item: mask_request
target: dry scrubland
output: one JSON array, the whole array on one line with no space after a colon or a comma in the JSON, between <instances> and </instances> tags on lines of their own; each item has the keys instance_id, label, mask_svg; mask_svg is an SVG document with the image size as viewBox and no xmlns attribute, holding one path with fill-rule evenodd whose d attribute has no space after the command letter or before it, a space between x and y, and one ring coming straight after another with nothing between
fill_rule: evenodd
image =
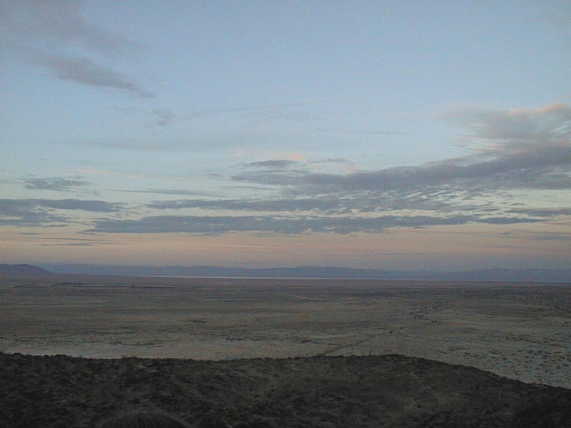
<instances>
[{"instance_id":1,"label":"dry scrubland","mask_svg":"<svg viewBox=\"0 0 571 428\"><path fill-rule=\"evenodd\" d=\"M54 354L99 358L137 357L210 359L217 360L260 357L327 356L400 354L471 366L523 381L571 388L571 288L563 284L452 283L352 280L145 278L121 278L77 276L48 276L41 278L0 278L0 351L11 353Z\"/></svg>"}]
</instances>

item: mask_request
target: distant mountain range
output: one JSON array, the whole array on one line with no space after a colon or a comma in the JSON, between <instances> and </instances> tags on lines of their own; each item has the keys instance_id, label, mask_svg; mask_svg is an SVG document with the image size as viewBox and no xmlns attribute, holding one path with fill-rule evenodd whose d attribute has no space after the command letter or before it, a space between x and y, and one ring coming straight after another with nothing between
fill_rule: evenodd
<instances>
[{"instance_id":1,"label":"distant mountain range","mask_svg":"<svg viewBox=\"0 0 571 428\"><path fill-rule=\"evenodd\" d=\"M416 271L363 269L340 267L307 266L264 268L251 268L208 266L133 266L111 265L67 264L41 264L40 266L54 273L68 273L94 275L145 276L170 276L260 278L336 278L359 279L412 280L457 281L497 281L536 282L571 282L571 269L506 269L498 268L467 271L445 272L430 271L426 270ZM14 266L30 266L28 265L10 265Z\"/></svg>"},{"instance_id":2,"label":"distant mountain range","mask_svg":"<svg viewBox=\"0 0 571 428\"><path fill-rule=\"evenodd\" d=\"M0 274L14 275L23 276L33 276L51 274L48 270L35 266L27 264L0 264Z\"/></svg>"}]
</instances>

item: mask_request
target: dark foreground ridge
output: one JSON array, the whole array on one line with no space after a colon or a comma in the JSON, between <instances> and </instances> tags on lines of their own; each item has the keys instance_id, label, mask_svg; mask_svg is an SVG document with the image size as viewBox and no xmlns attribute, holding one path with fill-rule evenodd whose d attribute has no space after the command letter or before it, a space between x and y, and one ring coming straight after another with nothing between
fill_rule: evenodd
<instances>
[{"instance_id":1,"label":"dark foreground ridge","mask_svg":"<svg viewBox=\"0 0 571 428\"><path fill-rule=\"evenodd\" d=\"M177 415L200 428L249 427L255 428L320 427L325 428L376 427L571 427L571 390L519 382L473 368L396 355L361 357L326 357L216 361L124 358L107 360L75 358L64 356L36 356L0 353L0 427L7 428L92 427L93 423L118 411L160 409Z\"/></svg>"}]
</instances>

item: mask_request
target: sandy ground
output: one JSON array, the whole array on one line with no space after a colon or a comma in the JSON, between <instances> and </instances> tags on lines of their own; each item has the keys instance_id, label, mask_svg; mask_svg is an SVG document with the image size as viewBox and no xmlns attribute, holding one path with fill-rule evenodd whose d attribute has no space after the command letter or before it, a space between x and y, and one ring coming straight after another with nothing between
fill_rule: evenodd
<instances>
[{"instance_id":1,"label":"sandy ground","mask_svg":"<svg viewBox=\"0 0 571 428\"><path fill-rule=\"evenodd\" d=\"M97 358L115 358L127 356L163 358L223 359L325 355L374 355L395 353L472 366L522 381L571 388L571 286L551 284L466 283L441 283L394 281L306 280L252 280L157 278L111 278L62 276L37 279L18 279L0 278L0 352L36 354L60 354Z\"/></svg>"}]
</instances>

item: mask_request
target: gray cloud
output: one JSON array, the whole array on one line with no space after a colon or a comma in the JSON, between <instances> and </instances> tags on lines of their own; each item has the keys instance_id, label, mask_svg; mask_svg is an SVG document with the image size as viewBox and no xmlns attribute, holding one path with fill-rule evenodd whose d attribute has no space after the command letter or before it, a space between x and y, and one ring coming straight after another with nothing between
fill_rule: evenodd
<instances>
[{"instance_id":1,"label":"gray cloud","mask_svg":"<svg viewBox=\"0 0 571 428\"><path fill-rule=\"evenodd\" d=\"M312 174L307 171L299 170L268 169L270 170L256 171L252 171L238 174L231 177L233 181L252 183L264 185L281 186L295 186L300 187L304 185L304 178Z\"/></svg>"},{"instance_id":2,"label":"gray cloud","mask_svg":"<svg viewBox=\"0 0 571 428\"><path fill-rule=\"evenodd\" d=\"M463 125L469 132L470 141L485 140L486 146L469 155L416 166L391 168L345 174L315 173L309 169L310 163L279 159L255 162L244 165L250 169L232 177L232 181L273 186L282 191L281 198L247 200L235 199L210 200L194 199L152 202L146 207L159 210L174 210L191 209L288 213L293 215L190 216L161 215L149 216L136 220L100 219L90 232L127 233L170 233L221 234L231 232L247 232L293 234L324 232L342 234L358 232L377 233L389 228L407 227L411 228L472 223L499 225L540 222L554 216L571 214L567 208L532 209L522 206L510 205L501 192L516 189L571 189L571 126L568 106L552 106L542 109L484 113L479 111L475 120L469 119L473 112L465 113ZM410 215L396 215L370 216L377 212L409 210ZM435 215L419 215L418 210L432 211ZM481 202L488 197L492 202Z\"/></svg>"},{"instance_id":3,"label":"gray cloud","mask_svg":"<svg viewBox=\"0 0 571 428\"><path fill-rule=\"evenodd\" d=\"M129 233L179 233L218 234L230 232L266 232L288 234L298 234L311 232L350 233L357 232L378 233L388 228L405 227L423 227L472 223L499 225L540 222L555 216L571 215L568 208L533 209L510 204L503 191L517 189L561 190L571 188L571 127L569 107L559 105L538 109L483 113L464 112L454 117L468 132L466 138L473 142L484 141L484 145L470 155L416 166L389 168L345 174L316 173L309 170L309 163L278 159L245 164L250 169L232 177L235 182L272 186L282 191L281 198L248 200L233 199L213 200L193 199L151 202L147 207L160 210L174 210L191 209L291 213L291 216L269 215L223 216L183 216L163 215L149 216L136 220L98 220L91 232ZM390 210L409 210L411 215L362 216ZM435 215L418 215L419 210L434 211Z\"/></svg>"},{"instance_id":4,"label":"gray cloud","mask_svg":"<svg viewBox=\"0 0 571 428\"><path fill-rule=\"evenodd\" d=\"M463 109L448 114L448 119L462 127L467 132L464 136L465 141L472 144L479 150L497 152L506 152L526 150L532 146L568 144L571 136L571 107L564 104L557 104L535 109L492 110L488 109Z\"/></svg>"},{"instance_id":5,"label":"gray cloud","mask_svg":"<svg viewBox=\"0 0 571 428\"><path fill-rule=\"evenodd\" d=\"M310 161L311 164L350 164L354 163L347 159L343 158L329 158L325 159L317 160Z\"/></svg>"},{"instance_id":6,"label":"gray cloud","mask_svg":"<svg viewBox=\"0 0 571 428\"><path fill-rule=\"evenodd\" d=\"M172 123L176 119L176 115L173 111L166 109L153 109L151 113L154 116L155 124L162 127L166 126Z\"/></svg>"},{"instance_id":7,"label":"gray cloud","mask_svg":"<svg viewBox=\"0 0 571 428\"><path fill-rule=\"evenodd\" d=\"M112 189L115 191L131 193L156 194L168 195L195 196L216 196L212 193L208 192L195 191L182 189L154 189L134 190Z\"/></svg>"},{"instance_id":8,"label":"gray cloud","mask_svg":"<svg viewBox=\"0 0 571 428\"><path fill-rule=\"evenodd\" d=\"M554 190L571 189L571 108L563 104L537 109L506 111L465 111L456 113L453 119L468 131L464 141L480 144L471 155L415 166L389 168L345 174L316 173L306 169L281 168L279 164L262 164L262 169L242 172L231 178L237 182L271 186L280 190L287 198L267 200L166 201L150 204L155 209L172 209L191 208L279 212L294 212L307 211L330 215L352 215L390 210L427 210L442 213L469 213L473 216L470 221L501 225L523 222L537 222L556 216L571 215L568 209L529 209L524 206L511 210L504 191L529 189L536 190Z\"/></svg>"},{"instance_id":9,"label":"gray cloud","mask_svg":"<svg viewBox=\"0 0 571 428\"><path fill-rule=\"evenodd\" d=\"M426 216L385 216L373 218L353 217L296 217L244 216L235 217L231 216L218 216L214 217L200 216L150 216L135 220L117 220L109 219L95 221L95 227L87 232L122 233L183 233L215 235L233 232L264 232L295 235L305 233L327 233L346 234L359 232L378 233L388 228L404 227L409 228L419 228L427 226L444 225L459 225L474 222L494 224L504 224L527 223L541 221L537 219L519 217L503 218L481 218L470 215L457 215L448 217Z\"/></svg>"},{"instance_id":10,"label":"gray cloud","mask_svg":"<svg viewBox=\"0 0 571 428\"><path fill-rule=\"evenodd\" d=\"M251 211L282 212L289 212L312 211L328 214L369 213L374 212L405 209L418 210L449 211L459 209L443 201L435 199L429 199L422 196L401 194L397 195L386 194L380 195L368 193L354 196L350 198L294 198L251 200L232 199L220 200L198 200L194 199L167 201L154 201L146 206L156 209L175 209L196 208L212 210Z\"/></svg>"},{"instance_id":11,"label":"gray cloud","mask_svg":"<svg viewBox=\"0 0 571 428\"><path fill-rule=\"evenodd\" d=\"M250 162L243 165L246 168L253 168L280 173L288 169L288 173L298 174L304 174L308 172L311 165L339 164L349 165L353 163L347 159L339 158L327 158L327 159L304 161L300 161L285 159L276 159L261 161Z\"/></svg>"},{"instance_id":12,"label":"gray cloud","mask_svg":"<svg viewBox=\"0 0 571 428\"><path fill-rule=\"evenodd\" d=\"M92 212L107 213L115 212L121 209L119 205L102 201L90 200L63 199L61 200L37 199L0 199L0 225L21 226L42 226L51 225L68 221L69 218L49 211L54 209L61 210L79 210Z\"/></svg>"},{"instance_id":13,"label":"gray cloud","mask_svg":"<svg viewBox=\"0 0 571 428\"><path fill-rule=\"evenodd\" d=\"M83 1L79 0L0 0L0 30L6 37L22 39L31 41L46 40L57 43L65 42L78 44L89 49L94 49L104 53L117 53L133 48L134 43L118 35L109 33L87 22L81 12Z\"/></svg>"},{"instance_id":14,"label":"gray cloud","mask_svg":"<svg viewBox=\"0 0 571 428\"><path fill-rule=\"evenodd\" d=\"M431 163L416 167L399 167L367 172L359 172L345 175L316 173L297 171L291 172L274 171L249 172L234 176L233 180L264 184L295 186L301 191L311 193L334 193L346 191L382 191L419 189L431 186L457 186L461 188L484 186L491 189L502 188L527 187L542 188L542 182L548 188L553 188L553 182L559 187L568 183L562 174L554 175L549 172L549 168L564 167L571 166L571 145L566 146L543 147L516 154L499 156L486 160L479 156L474 156ZM539 179L531 180L529 174L539 173Z\"/></svg>"},{"instance_id":15,"label":"gray cloud","mask_svg":"<svg viewBox=\"0 0 571 428\"><path fill-rule=\"evenodd\" d=\"M558 190L571 189L571 174L563 172L558 172L556 168L552 168L551 171L547 170L540 170L536 171L522 170L517 176L517 181L510 185L514 188L518 187L530 189Z\"/></svg>"},{"instance_id":16,"label":"gray cloud","mask_svg":"<svg viewBox=\"0 0 571 428\"><path fill-rule=\"evenodd\" d=\"M46 177L44 178L29 178L23 180L26 188L33 190L67 191L72 189L76 187L80 187L89 185L88 181L78 178L54 177Z\"/></svg>"},{"instance_id":17,"label":"gray cloud","mask_svg":"<svg viewBox=\"0 0 571 428\"><path fill-rule=\"evenodd\" d=\"M564 105L555 105L536 110L457 112L453 118L470 132L465 138L474 143L484 141L484 145L480 144L476 153L463 157L428 163L418 166L388 168L380 170L340 174L314 173L307 171L269 170L244 172L231 177L236 181L286 187L300 194L339 194L364 191L384 192L391 191L419 191L432 193L439 189L444 192L494 192L501 189L571 189L571 107Z\"/></svg>"},{"instance_id":18,"label":"gray cloud","mask_svg":"<svg viewBox=\"0 0 571 428\"><path fill-rule=\"evenodd\" d=\"M286 169L293 166L299 165L299 161L289 160L265 160L267 161L262 161L250 162L244 165L247 167L253 168L276 169Z\"/></svg>"},{"instance_id":19,"label":"gray cloud","mask_svg":"<svg viewBox=\"0 0 571 428\"><path fill-rule=\"evenodd\" d=\"M317 200L319 199L287 199L265 200L187 200L165 201L155 201L146 206L157 209L172 209L195 208L221 210L238 210L261 211L304 211L317 210L327 212L338 211L341 206L337 200L328 199Z\"/></svg>"},{"instance_id":20,"label":"gray cloud","mask_svg":"<svg viewBox=\"0 0 571 428\"><path fill-rule=\"evenodd\" d=\"M90 86L108 88L121 90L131 94L146 98L155 96L151 92L147 91L127 76L120 73L99 65L86 58L75 58L51 55L36 55L33 61L52 71L59 79L73 82Z\"/></svg>"},{"instance_id":21,"label":"gray cloud","mask_svg":"<svg viewBox=\"0 0 571 428\"><path fill-rule=\"evenodd\" d=\"M39 207L32 204L20 203L13 203L12 200L0 200L0 226L11 226L30 227L54 225L55 224L67 222L67 217L51 213Z\"/></svg>"},{"instance_id":22,"label":"gray cloud","mask_svg":"<svg viewBox=\"0 0 571 428\"><path fill-rule=\"evenodd\" d=\"M19 60L48 69L60 79L94 87L99 87L122 90L133 95L148 97L153 95L127 76L106 66L99 64L88 57L70 56L64 52L67 47L79 47L88 52L95 52L117 57L132 51L138 45L120 36L101 29L86 21L81 12L84 1L76 0L0 0L0 37L3 43L4 52Z\"/></svg>"},{"instance_id":23,"label":"gray cloud","mask_svg":"<svg viewBox=\"0 0 571 428\"><path fill-rule=\"evenodd\" d=\"M56 200L48 199L0 199L0 214L5 215L22 210L26 210L37 207L44 208L49 208L65 210L80 210L96 212L115 212L120 210L120 204L105 202L106 201L90 200L68 199L60 199Z\"/></svg>"},{"instance_id":24,"label":"gray cloud","mask_svg":"<svg viewBox=\"0 0 571 428\"><path fill-rule=\"evenodd\" d=\"M511 213L520 214L524 214L532 216L543 217L571 216L571 208L565 208L543 209L521 208L516 209L509 210Z\"/></svg>"},{"instance_id":25,"label":"gray cloud","mask_svg":"<svg viewBox=\"0 0 571 428\"><path fill-rule=\"evenodd\" d=\"M62 200L33 199L29 199L30 203L35 204L38 206L49 208L65 210L78 210L94 212L116 212L121 209L121 205L116 203L111 203L103 201L95 200L62 199Z\"/></svg>"}]
</instances>

